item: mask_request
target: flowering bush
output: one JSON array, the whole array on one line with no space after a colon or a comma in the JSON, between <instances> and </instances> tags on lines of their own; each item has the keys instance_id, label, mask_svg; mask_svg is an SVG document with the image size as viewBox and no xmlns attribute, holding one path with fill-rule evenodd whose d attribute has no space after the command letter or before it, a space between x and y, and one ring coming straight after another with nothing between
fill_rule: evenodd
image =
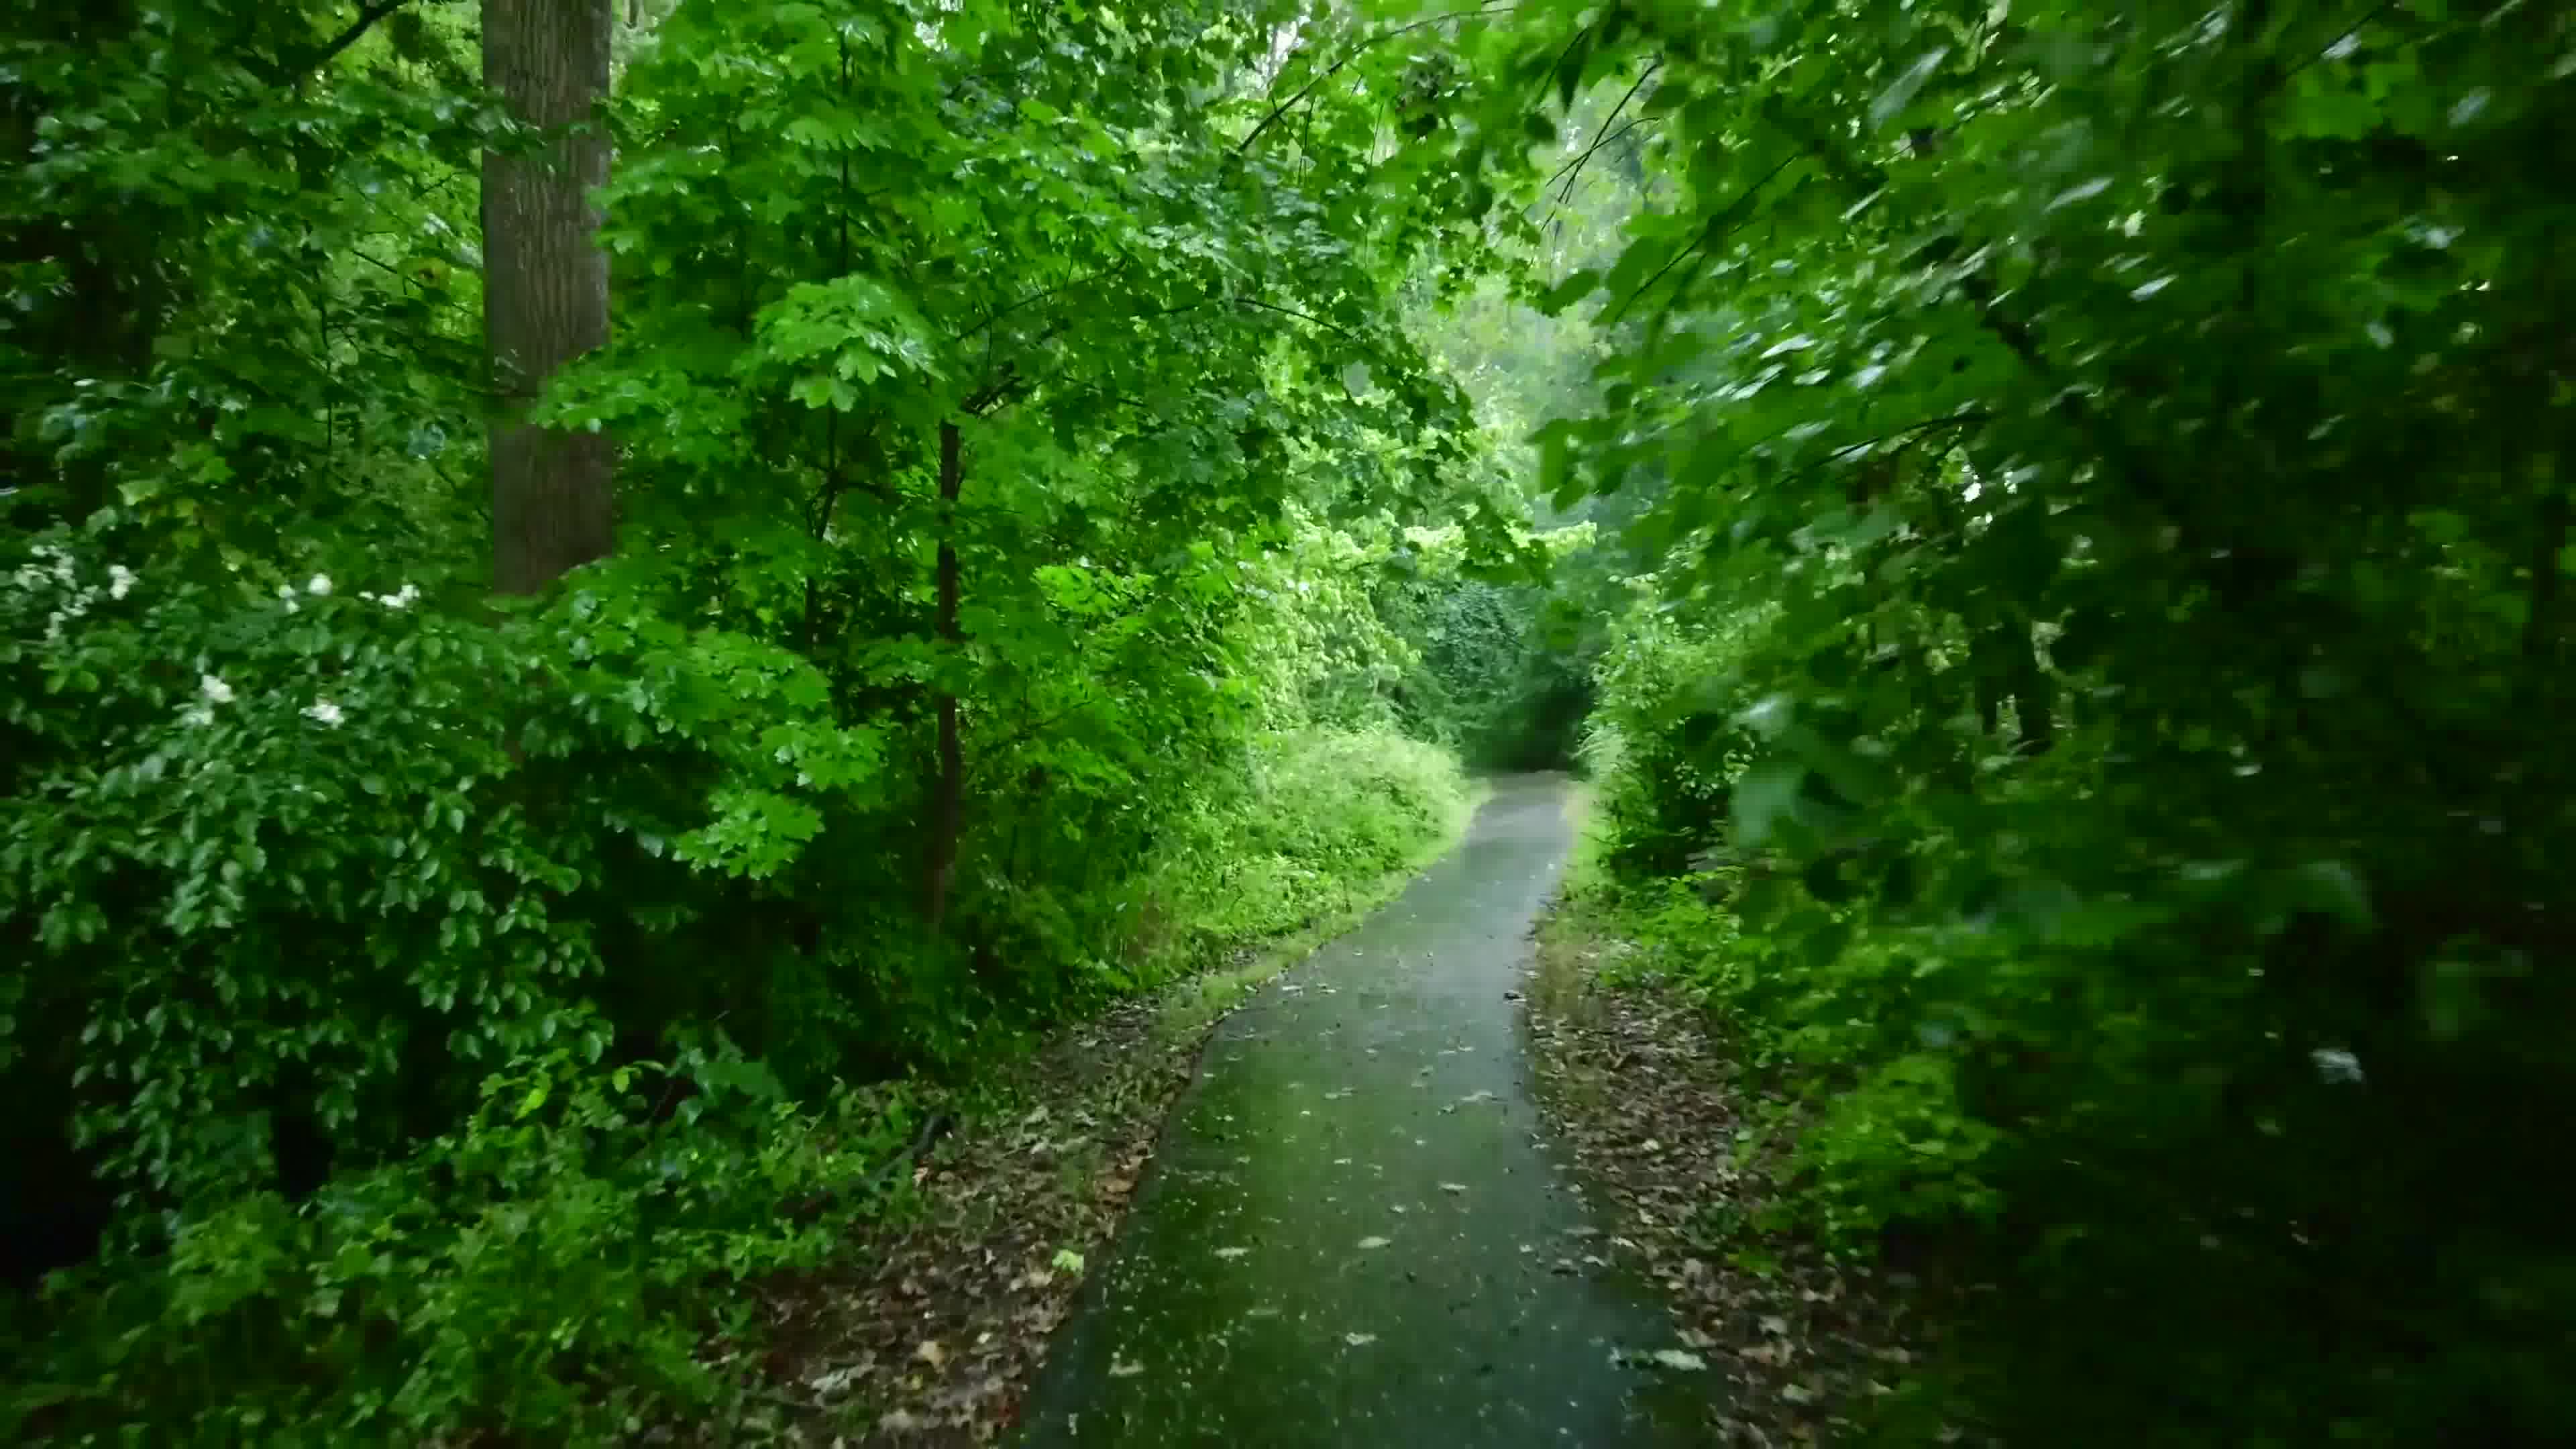
<instances>
[{"instance_id":1,"label":"flowering bush","mask_svg":"<svg viewBox=\"0 0 2576 1449\"><path fill-rule=\"evenodd\" d=\"M548 614L485 622L422 609L416 585L344 591L326 574L271 589L138 572L105 555L114 538L43 538L0 581L0 720L8 748L0 828L0 916L23 930L42 969L0 978L0 1070L73 1084L77 1140L119 1185L173 1206L313 1177L326 1157L378 1153L455 1118L477 1072L556 1046L598 1061L619 1031L656 1032L675 1014L602 981L611 949L640 953L699 920L726 878L774 873L817 826L816 798L866 783L873 741L824 721L810 668L752 641L639 621L593 591ZM653 754L668 772L599 770L606 755Z\"/></svg>"}]
</instances>

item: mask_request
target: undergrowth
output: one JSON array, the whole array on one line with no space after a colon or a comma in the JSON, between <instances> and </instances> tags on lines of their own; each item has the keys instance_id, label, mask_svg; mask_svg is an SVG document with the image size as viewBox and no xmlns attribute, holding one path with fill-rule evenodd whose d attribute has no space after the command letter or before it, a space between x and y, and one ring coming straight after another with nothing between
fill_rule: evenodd
<instances>
[{"instance_id":1,"label":"undergrowth","mask_svg":"<svg viewBox=\"0 0 2576 1449\"><path fill-rule=\"evenodd\" d=\"M15 1441L194 1445L452 1442L490 1434L525 1443L604 1443L657 1423L719 1421L747 1387L701 1361L708 1341L757 1339L749 1280L830 1263L855 1224L908 1209L907 1160L930 1116L973 1098L996 1058L953 1085L918 1079L833 1087L817 1101L792 1099L773 1073L717 1035L701 1035L668 1061L602 1066L567 1048L529 1057L487 1077L470 1118L383 1167L335 1176L302 1201L262 1190L172 1224L166 1251L117 1254L56 1276L8 1325L12 1380L0 1405L0 1435ZM1217 962L1235 963L1182 983L1165 1011L1180 1032L1202 1027L1284 952L1247 953L1270 937L1292 949L1376 899L1461 829L1473 794L1452 756L1387 733L1313 730L1253 740L1243 775L1198 799L1139 887L1172 913L1128 944L1137 982L1166 982Z\"/></svg>"}]
</instances>

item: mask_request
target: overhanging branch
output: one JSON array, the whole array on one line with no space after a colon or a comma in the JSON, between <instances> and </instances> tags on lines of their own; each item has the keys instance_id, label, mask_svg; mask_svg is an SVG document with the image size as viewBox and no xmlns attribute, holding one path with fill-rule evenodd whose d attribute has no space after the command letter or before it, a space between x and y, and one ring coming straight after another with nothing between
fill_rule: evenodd
<instances>
[{"instance_id":1,"label":"overhanging branch","mask_svg":"<svg viewBox=\"0 0 2576 1449\"><path fill-rule=\"evenodd\" d=\"M1235 148L1239 157L1273 124L1325 82L1347 67L1366 51L1383 42L1417 30L1452 21L1505 14L1517 9L1517 4L1488 5L1474 10L1445 13L1391 28L1358 42L1339 59L1273 108Z\"/></svg>"},{"instance_id":2,"label":"overhanging branch","mask_svg":"<svg viewBox=\"0 0 2576 1449\"><path fill-rule=\"evenodd\" d=\"M375 0L362 6L359 17L335 37L309 56L298 60L287 69L290 78L299 78L329 64L352 46L380 21L408 4L411 0Z\"/></svg>"}]
</instances>

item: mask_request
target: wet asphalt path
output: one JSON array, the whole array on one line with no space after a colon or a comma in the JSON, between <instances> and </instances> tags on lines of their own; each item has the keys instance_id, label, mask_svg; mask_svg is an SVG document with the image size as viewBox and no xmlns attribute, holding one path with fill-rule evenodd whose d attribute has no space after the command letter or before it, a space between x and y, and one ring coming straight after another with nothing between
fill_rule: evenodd
<instances>
[{"instance_id":1,"label":"wet asphalt path","mask_svg":"<svg viewBox=\"0 0 2576 1449\"><path fill-rule=\"evenodd\" d=\"M1555 885L1572 840L1562 776L1501 779L1461 845L1368 921L1270 984L1216 1030L1197 1081L1177 1108L1127 1225L1058 1337L1026 1409L1025 1445L1385 1446L1390 1449L1697 1444L1703 1377L1626 1361L1672 1344L1668 1324L1641 1287L1582 1259L1602 1249L1536 1111L1518 1015L1533 923Z\"/></svg>"}]
</instances>

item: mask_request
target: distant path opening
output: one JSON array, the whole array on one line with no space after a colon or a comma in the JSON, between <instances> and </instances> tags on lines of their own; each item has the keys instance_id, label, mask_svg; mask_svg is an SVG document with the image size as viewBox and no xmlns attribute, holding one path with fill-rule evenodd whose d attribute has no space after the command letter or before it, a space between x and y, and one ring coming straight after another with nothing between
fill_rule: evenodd
<instances>
[{"instance_id":1,"label":"distant path opening","mask_svg":"<svg viewBox=\"0 0 2576 1449\"><path fill-rule=\"evenodd\" d=\"M1562 775L1502 778L1462 843L1377 915L1269 985L1217 1029L1196 1082L1176 1110L1130 1218L1054 1346L1028 1404L1027 1444L1450 1447L1673 1445L1702 1442L1703 1376L1653 1366L1645 1356L1672 1343L1667 1319L1642 1287L1608 1270L1581 1201L1543 1133L1518 1020L1533 923L1555 886L1572 840Z\"/></svg>"}]
</instances>

